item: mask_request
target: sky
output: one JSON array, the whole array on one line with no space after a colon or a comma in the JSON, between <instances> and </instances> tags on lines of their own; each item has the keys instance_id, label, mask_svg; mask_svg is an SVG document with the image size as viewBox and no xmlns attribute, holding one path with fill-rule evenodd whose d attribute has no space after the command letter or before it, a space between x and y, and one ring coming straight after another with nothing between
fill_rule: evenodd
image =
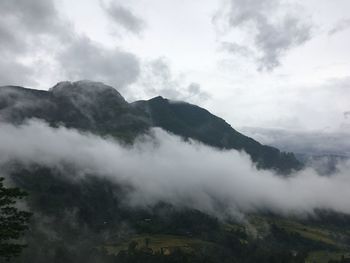
<instances>
[{"instance_id":1,"label":"sky","mask_svg":"<svg viewBox=\"0 0 350 263\"><path fill-rule=\"evenodd\" d=\"M128 0L1 0L0 5L0 85L18 85L38 89L48 89L60 81L87 79L103 82L116 88L129 101L147 99L159 95L175 100L183 100L200 105L226 120L235 128L256 127L267 129L280 129L295 132L304 131L331 134L350 133L350 17L350 2L346 0L191 0Z\"/></svg>"}]
</instances>

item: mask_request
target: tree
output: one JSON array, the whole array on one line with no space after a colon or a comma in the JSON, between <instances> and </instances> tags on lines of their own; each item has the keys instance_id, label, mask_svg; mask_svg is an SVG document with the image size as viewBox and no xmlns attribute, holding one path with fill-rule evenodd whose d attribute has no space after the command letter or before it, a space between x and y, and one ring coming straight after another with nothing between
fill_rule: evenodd
<instances>
[{"instance_id":1,"label":"tree","mask_svg":"<svg viewBox=\"0 0 350 263\"><path fill-rule=\"evenodd\" d=\"M31 216L31 213L24 211L18 209L15 205L17 201L23 198L27 195L25 192L18 188L6 188L3 183L4 178L0 177L0 257L4 258L9 259L18 255L26 245L19 243L18 239L24 234L24 232L28 227L28 223Z\"/></svg>"}]
</instances>

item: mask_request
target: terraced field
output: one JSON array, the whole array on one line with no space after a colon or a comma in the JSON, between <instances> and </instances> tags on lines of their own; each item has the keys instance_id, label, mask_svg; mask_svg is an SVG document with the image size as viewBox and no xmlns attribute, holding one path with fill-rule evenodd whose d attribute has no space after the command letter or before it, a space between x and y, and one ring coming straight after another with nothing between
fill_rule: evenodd
<instances>
[{"instance_id":1,"label":"terraced field","mask_svg":"<svg viewBox=\"0 0 350 263\"><path fill-rule=\"evenodd\" d=\"M344 255L344 258L350 258L350 254L349 252L341 251L337 252L321 251L317 251L310 253L307 259L306 263L328 263L330 259L331 260L340 260Z\"/></svg>"},{"instance_id":2,"label":"terraced field","mask_svg":"<svg viewBox=\"0 0 350 263\"><path fill-rule=\"evenodd\" d=\"M350 234L336 229L325 228L288 219L274 218L262 216L251 216L245 224L239 223L226 223L222 225L224 231L232 232L246 232L247 238L240 239L241 243L248 244L253 239L263 239L269 235L273 224L291 234L296 233L306 239L326 244L330 251L314 251L309 253L306 263L328 263L329 259L338 260L343 257L350 258L350 247L341 241ZM165 255L170 254L177 249L187 252L192 252L202 248L211 248L218 247L216 243L207 242L200 239L188 236L164 235L160 234L154 235L143 234L132 236L122 241L108 244L104 246L108 253L117 255L120 251L126 251L130 248L130 244L134 243L135 249L143 251L147 253L161 253Z\"/></svg>"},{"instance_id":3,"label":"terraced field","mask_svg":"<svg viewBox=\"0 0 350 263\"><path fill-rule=\"evenodd\" d=\"M202 247L211 246L215 246L215 244L208 242L203 241L198 239L180 236L168 235L137 235L123 242L115 244L109 244L105 246L105 248L109 254L117 254L121 251L125 251L128 250L129 244L134 241L137 249L148 250L152 253L160 253L169 254L176 249L180 249L186 251L190 251L197 248Z\"/></svg>"},{"instance_id":4,"label":"terraced field","mask_svg":"<svg viewBox=\"0 0 350 263\"><path fill-rule=\"evenodd\" d=\"M301 235L302 237L316 241L318 241L331 245L338 246L342 247L342 244L338 243L337 240L333 239L333 232L326 229L323 229L302 224L294 221L286 220L274 220L273 222L280 227L286 230L291 233L297 233Z\"/></svg>"},{"instance_id":5,"label":"terraced field","mask_svg":"<svg viewBox=\"0 0 350 263\"><path fill-rule=\"evenodd\" d=\"M286 219L280 219L258 216L252 216L249 220L249 222L246 226L246 232L256 232L256 236L263 236L268 234L270 225L275 225L282 229L286 230L289 233L296 233L303 237L307 239L324 243L347 251L350 248L341 241L345 238L350 236L348 232L324 227L319 227L307 224L302 223L294 220Z\"/></svg>"},{"instance_id":6,"label":"terraced field","mask_svg":"<svg viewBox=\"0 0 350 263\"><path fill-rule=\"evenodd\" d=\"M350 247L341 241L345 238L350 236L348 231L344 231L322 227L322 228L314 226L301 223L297 221L285 219L274 219L262 217L257 217L255 216L249 219L250 224L249 227L254 228L258 235L266 234L267 225L271 225L274 224L290 233L298 233L303 237L311 240L324 243L334 248L334 250L324 251L314 251L309 253L306 263L327 263L331 260L339 260L343 257L346 258L350 258Z\"/></svg>"}]
</instances>

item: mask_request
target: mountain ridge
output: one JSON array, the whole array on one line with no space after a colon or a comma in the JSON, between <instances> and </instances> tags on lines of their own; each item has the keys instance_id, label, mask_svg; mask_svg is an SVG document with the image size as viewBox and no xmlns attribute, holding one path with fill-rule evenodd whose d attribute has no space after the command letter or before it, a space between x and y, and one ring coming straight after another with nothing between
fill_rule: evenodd
<instances>
[{"instance_id":1,"label":"mountain ridge","mask_svg":"<svg viewBox=\"0 0 350 263\"><path fill-rule=\"evenodd\" d=\"M274 169L280 173L287 173L300 169L302 165L292 153L283 153L276 148L260 144L255 140L240 133L223 119L212 114L208 110L186 102L174 102L160 96L155 97L149 100L142 100L128 103L118 91L112 87L99 82L85 81L71 82L67 81L58 83L47 91L28 89L16 86L6 86L0 87L0 117L2 121L13 123L20 123L31 118L41 119L56 127L61 125L102 135L111 135L131 143L135 137L146 132L153 127L159 127L167 131L187 139L194 139L211 146L222 149L231 149L242 150L248 153L259 168L268 169Z\"/></svg>"}]
</instances>

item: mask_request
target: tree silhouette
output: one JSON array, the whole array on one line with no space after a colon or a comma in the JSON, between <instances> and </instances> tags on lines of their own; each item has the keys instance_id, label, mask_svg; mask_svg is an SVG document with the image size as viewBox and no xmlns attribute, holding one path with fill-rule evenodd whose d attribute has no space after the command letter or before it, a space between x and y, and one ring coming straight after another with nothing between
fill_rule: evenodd
<instances>
[{"instance_id":1,"label":"tree silhouette","mask_svg":"<svg viewBox=\"0 0 350 263\"><path fill-rule=\"evenodd\" d=\"M18 255L26 245L19 242L19 238L23 235L24 231L28 228L28 222L30 218L31 213L24 211L18 209L15 205L17 201L25 197L27 194L23 191L18 188L8 188L3 185L4 178L0 177L0 257L4 258L9 259Z\"/></svg>"}]
</instances>

